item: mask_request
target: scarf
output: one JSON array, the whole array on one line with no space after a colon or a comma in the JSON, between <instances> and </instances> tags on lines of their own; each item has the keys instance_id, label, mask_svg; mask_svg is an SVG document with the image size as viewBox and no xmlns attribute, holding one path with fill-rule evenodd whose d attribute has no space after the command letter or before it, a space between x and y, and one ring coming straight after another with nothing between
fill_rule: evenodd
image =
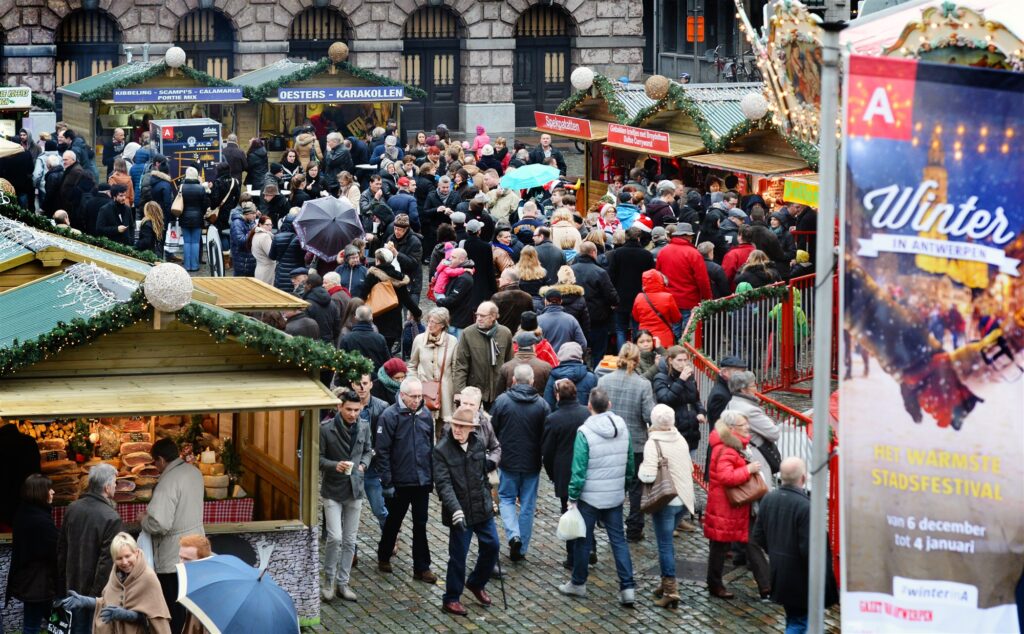
<instances>
[{"instance_id":1,"label":"scarf","mask_svg":"<svg viewBox=\"0 0 1024 634\"><path fill-rule=\"evenodd\" d=\"M497 333L498 325L496 322L489 330L483 330L478 327L478 330L489 340L490 356L491 358L490 363L492 367L496 366L499 355L498 348L493 336Z\"/></svg>"},{"instance_id":2,"label":"scarf","mask_svg":"<svg viewBox=\"0 0 1024 634\"><path fill-rule=\"evenodd\" d=\"M347 459L351 456L352 444L352 438L350 428L341 418L341 416L336 414L334 421L335 427L338 432L342 442L342 456Z\"/></svg>"},{"instance_id":3,"label":"scarf","mask_svg":"<svg viewBox=\"0 0 1024 634\"><path fill-rule=\"evenodd\" d=\"M389 390L395 392L399 391L400 383L393 380L387 373L382 366L377 373L378 380Z\"/></svg>"},{"instance_id":4,"label":"scarf","mask_svg":"<svg viewBox=\"0 0 1024 634\"><path fill-rule=\"evenodd\" d=\"M784 227L780 225L779 227L771 228L772 231L776 236L781 238L782 235L787 232L785 228Z\"/></svg>"},{"instance_id":5,"label":"scarf","mask_svg":"<svg viewBox=\"0 0 1024 634\"><path fill-rule=\"evenodd\" d=\"M147 632L154 634L170 634L170 613L164 601L161 586L155 573L148 565L142 552L132 570L122 581L119 577L117 566L112 568L108 581L97 601L94 617L93 630L94 634L143 634ZM117 606L147 614L148 626L118 621L103 623L100 617L101 608L108 605Z\"/></svg>"},{"instance_id":6,"label":"scarf","mask_svg":"<svg viewBox=\"0 0 1024 634\"><path fill-rule=\"evenodd\" d=\"M509 246L505 245L502 243L495 241L491 243L492 247L501 249L505 251L510 257L514 257L514 253L513 249Z\"/></svg>"},{"instance_id":7,"label":"scarf","mask_svg":"<svg viewBox=\"0 0 1024 634\"><path fill-rule=\"evenodd\" d=\"M433 335L427 330L426 335L427 343L436 347L440 347L444 338L447 333L443 328L437 335Z\"/></svg>"}]
</instances>

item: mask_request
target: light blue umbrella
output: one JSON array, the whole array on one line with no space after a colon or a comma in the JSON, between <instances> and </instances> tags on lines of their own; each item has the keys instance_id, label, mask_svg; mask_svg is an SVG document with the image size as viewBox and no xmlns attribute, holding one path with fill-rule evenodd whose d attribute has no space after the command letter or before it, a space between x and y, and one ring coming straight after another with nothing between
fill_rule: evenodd
<instances>
[{"instance_id":1,"label":"light blue umbrella","mask_svg":"<svg viewBox=\"0 0 1024 634\"><path fill-rule=\"evenodd\" d=\"M179 589L177 600L196 617L211 634L253 634L260 632L287 634L299 634L299 622L293 599L265 573L269 553L258 570L232 555L214 555L204 559L177 565Z\"/></svg>"},{"instance_id":2,"label":"light blue umbrella","mask_svg":"<svg viewBox=\"0 0 1024 634\"><path fill-rule=\"evenodd\" d=\"M529 189L542 186L559 178L560 174L559 170L555 167L539 164L531 164L516 169L504 175L500 180L500 184L503 188L512 190Z\"/></svg>"}]
</instances>

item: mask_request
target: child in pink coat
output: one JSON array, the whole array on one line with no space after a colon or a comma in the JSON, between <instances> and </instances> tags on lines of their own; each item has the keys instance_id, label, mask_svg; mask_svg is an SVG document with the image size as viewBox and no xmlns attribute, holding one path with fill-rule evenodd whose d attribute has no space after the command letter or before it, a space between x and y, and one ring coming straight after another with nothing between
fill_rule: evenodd
<instances>
[{"instance_id":1,"label":"child in pink coat","mask_svg":"<svg viewBox=\"0 0 1024 634\"><path fill-rule=\"evenodd\" d=\"M477 134L470 149L475 153L477 159L479 160L481 156L480 151L482 150L483 146L491 143L490 137L486 134L485 127L481 125L476 125L476 132Z\"/></svg>"}]
</instances>

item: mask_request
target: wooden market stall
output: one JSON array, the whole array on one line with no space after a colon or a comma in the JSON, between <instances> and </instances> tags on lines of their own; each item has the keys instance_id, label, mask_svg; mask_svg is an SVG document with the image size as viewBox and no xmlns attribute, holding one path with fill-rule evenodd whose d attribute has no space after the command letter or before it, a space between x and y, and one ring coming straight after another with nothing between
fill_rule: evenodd
<instances>
[{"instance_id":1,"label":"wooden market stall","mask_svg":"<svg viewBox=\"0 0 1024 634\"><path fill-rule=\"evenodd\" d=\"M165 61L132 61L61 87L57 91L62 103L62 118L74 131L96 147L97 161L101 162L102 145L111 138L115 127L124 129L129 140L136 140L141 132L149 130L149 120L210 118L220 122L225 134L235 129L235 107L246 102L240 88L186 65L172 67Z\"/></svg>"},{"instance_id":2,"label":"wooden market stall","mask_svg":"<svg viewBox=\"0 0 1024 634\"><path fill-rule=\"evenodd\" d=\"M333 126L346 137L352 135L362 138L375 127L383 127L393 118L400 126L401 104L426 96L421 90L355 66L342 59L336 63L327 57L316 61L282 59L262 68L238 76L230 80L231 85L242 88L251 103L238 107L238 134L240 139L258 137L267 139L273 160L277 160L295 136L293 130L310 118L322 142L325 131Z\"/></svg>"},{"instance_id":3,"label":"wooden market stall","mask_svg":"<svg viewBox=\"0 0 1024 634\"><path fill-rule=\"evenodd\" d=\"M301 618L314 622L319 612L317 572L318 424L320 411L338 401L316 378L317 367L352 373L367 370L366 360L302 338L293 338L251 318L194 300L174 314L152 310L137 283L90 263L78 263L0 294L0 420L36 440L46 475L55 482L55 521L62 522L65 507L80 495L89 469L104 462L118 468L117 509L128 526L136 523L159 483L159 473L152 467L151 444L162 437L173 438L204 474L206 532L235 534L251 544L266 540L290 551L270 568L277 581L294 597ZM0 560L10 555L9 547L0 543Z\"/></svg>"}]
</instances>

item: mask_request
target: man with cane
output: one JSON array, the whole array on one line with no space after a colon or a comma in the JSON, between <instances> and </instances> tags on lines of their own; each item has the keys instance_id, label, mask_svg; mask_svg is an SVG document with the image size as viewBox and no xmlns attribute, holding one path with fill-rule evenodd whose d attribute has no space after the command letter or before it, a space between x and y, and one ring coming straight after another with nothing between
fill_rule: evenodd
<instances>
[{"instance_id":1,"label":"man with cane","mask_svg":"<svg viewBox=\"0 0 1024 634\"><path fill-rule=\"evenodd\" d=\"M442 601L442 611L464 617L469 613L460 601L463 589L468 589L484 607L489 607L493 602L484 589L498 560L500 547L494 519L494 513L487 475L486 446L474 431L479 426L471 409L463 407L457 410L450 421L450 428L433 449L434 483L442 503L442 523L449 528L449 560L447 569L446 586ZM478 560L472 572L466 578L466 560L474 533L477 537L479 550Z\"/></svg>"}]
</instances>

